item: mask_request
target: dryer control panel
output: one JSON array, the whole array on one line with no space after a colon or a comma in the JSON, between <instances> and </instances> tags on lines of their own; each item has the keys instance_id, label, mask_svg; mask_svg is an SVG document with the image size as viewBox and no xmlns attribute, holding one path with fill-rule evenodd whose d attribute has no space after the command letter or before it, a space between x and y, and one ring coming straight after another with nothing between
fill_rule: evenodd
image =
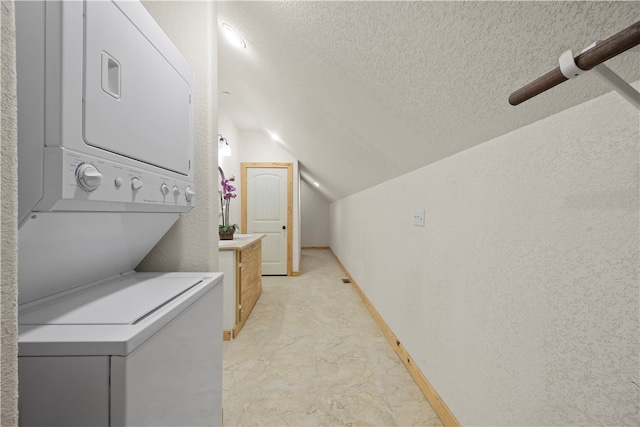
<instances>
[{"instance_id":1,"label":"dryer control panel","mask_svg":"<svg viewBox=\"0 0 640 427\"><path fill-rule=\"evenodd\" d=\"M69 210L73 211L92 210L129 212L139 211L186 212L192 208L195 200L195 187L193 182L146 170L75 152L59 147L47 147L45 151L45 167L50 169L45 172L47 189L45 198L36 206L35 211L48 211ZM63 175L57 179L52 179L57 172Z\"/></svg>"}]
</instances>

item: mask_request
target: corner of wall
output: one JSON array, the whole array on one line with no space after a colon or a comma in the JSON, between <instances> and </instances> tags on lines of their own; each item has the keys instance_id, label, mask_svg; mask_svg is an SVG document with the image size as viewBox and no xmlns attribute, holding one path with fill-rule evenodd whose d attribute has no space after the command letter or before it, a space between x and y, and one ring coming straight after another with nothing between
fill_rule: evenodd
<instances>
[{"instance_id":1,"label":"corner of wall","mask_svg":"<svg viewBox=\"0 0 640 427\"><path fill-rule=\"evenodd\" d=\"M0 384L0 425L18 425L18 365L17 360L18 348L17 303L17 158L17 109L16 86L14 2L8 0L1 3L0 10L1 32L1 89L2 93L0 114L1 122L0 181L0 196L2 200L0 208L2 240L0 246L1 263L0 268L1 283L0 310L1 321L0 354L1 377Z\"/></svg>"}]
</instances>

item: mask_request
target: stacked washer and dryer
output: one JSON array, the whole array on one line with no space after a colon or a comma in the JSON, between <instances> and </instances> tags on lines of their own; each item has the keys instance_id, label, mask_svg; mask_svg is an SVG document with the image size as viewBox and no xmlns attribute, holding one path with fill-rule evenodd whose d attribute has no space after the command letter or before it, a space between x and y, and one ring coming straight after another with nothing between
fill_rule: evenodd
<instances>
[{"instance_id":1,"label":"stacked washer and dryer","mask_svg":"<svg viewBox=\"0 0 640 427\"><path fill-rule=\"evenodd\" d=\"M194 170L193 69L138 1L88 1L16 1L18 105L19 225L19 408L21 425L217 425L221 424L222 378L222 275L218 273L138 273L133 270L183 213L192 209L195 202Z\"/></svg>"}]
</instances>

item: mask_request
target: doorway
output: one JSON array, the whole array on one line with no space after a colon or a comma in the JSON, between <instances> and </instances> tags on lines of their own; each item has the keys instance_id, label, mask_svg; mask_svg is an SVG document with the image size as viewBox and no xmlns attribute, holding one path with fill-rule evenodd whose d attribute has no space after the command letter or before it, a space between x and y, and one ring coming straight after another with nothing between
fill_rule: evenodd
<instances>
[{"instance_id":1,"label":"doorway","mask_svg":"<svg viewBox=\"0 0 640 427\"><path fill-rule=\"evenodd\" d=\"M241 214L241 232L250 234L261 233L265 234L262 244L262 269L263 275L292 275L292 218L293 204L292 200L293 186L293 163L241 163L241 170L242 205Z\"/></svg>"}]
</instances>

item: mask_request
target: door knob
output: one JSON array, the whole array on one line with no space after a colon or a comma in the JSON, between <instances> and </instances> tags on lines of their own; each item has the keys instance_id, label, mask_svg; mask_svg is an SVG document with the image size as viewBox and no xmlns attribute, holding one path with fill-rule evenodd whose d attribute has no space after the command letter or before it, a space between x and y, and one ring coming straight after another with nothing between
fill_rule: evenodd
<instances>
[{"instance_id":1,"label":"door knob","mask_svg":"<svg viewBox=\"0 0 640 427\"><path fill-rule=\"evenodd\" d=\"M282 229L285 230L286 228L285 224L284 226L283 224Z\"/></svg>"}]
</instances>

